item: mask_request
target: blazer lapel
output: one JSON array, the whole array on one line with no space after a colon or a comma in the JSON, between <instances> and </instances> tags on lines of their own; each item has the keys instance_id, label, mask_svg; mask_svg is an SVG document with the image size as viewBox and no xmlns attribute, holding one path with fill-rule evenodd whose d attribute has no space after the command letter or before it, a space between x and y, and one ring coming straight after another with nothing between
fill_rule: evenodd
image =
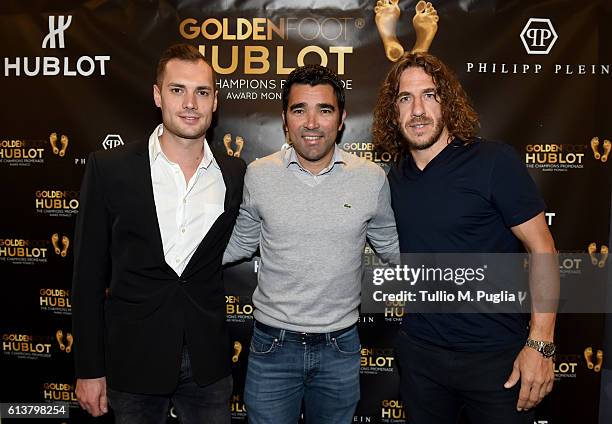
<instances>
[{"instance_id":1,"label":"blazer lapel","mask_svg":"<svg viewBox=\"0 0 612 424\"><path fill-rule=\"evenodd\" d=\"M166 264L163 252L163 247L153 192L149 154L148 147L148 143L143 143L139 147L135 156L134 171L134 181L142 199L142 221L144 226L151 229L150 233L151 237L153 251L156 255L158 260Z\"/></svg>"},{"instance_id":2,"label":"blazer lapel","mask_svg":"<svg viewBox=\"0 0 612 424\"><path fill-rule=\"evenodd\" d=\"M220 152L216 150L211 149L214 157L221 171L225 185L224 209L226 212L229 207L231 201L236 192L234 185L234 179L231 172L229 168L227 157L224 152Z\"/></svg>"}]
</instances>

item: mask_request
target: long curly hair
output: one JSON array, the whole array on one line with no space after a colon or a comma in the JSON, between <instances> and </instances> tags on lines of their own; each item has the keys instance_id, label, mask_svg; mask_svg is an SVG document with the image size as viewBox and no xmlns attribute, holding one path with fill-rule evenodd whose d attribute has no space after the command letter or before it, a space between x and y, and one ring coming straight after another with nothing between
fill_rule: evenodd
<instances>
[{"instance_id":1,"label":"long curly hair","mask_svg":"<svg viewBox=\"0 0 612 424\"><path fill-rule=\"evenodd\" d=\"M374 112L374 119L372 128L374 148L380 153L388 153L398 160L403 154L408 153L408 147L398 125L398 117L397 98L399 87L399 81L403 71L410 67L420 67L432 78L436 88L436 96L441 105L443 121L451 135L458 138L467 143L473 141L479 128L478 116L472 106L468 96L455 75L444 63L434 56L426 53L406 54L393 65L380 89Z\"/></svg>"}]
</instances>

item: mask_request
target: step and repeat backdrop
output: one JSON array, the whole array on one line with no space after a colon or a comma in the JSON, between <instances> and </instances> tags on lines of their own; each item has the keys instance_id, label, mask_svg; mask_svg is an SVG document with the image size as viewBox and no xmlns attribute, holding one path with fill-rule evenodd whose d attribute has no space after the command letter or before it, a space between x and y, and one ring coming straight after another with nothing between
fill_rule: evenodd
<instances>
[{"instance_id":1,"label":"step and repeat backdrop","mask_svg":"<svg viewBox=\"0 0 612 424\"><path fill-rule=\"evenodd\" d=\"M348 119L339 147L386 167L394 158L374 152L370 132L373 107L380 84L393 61L386 56L390 45L410 50L420 29L434 36L430 50L457 72L481 117L481 136L510 143L521 156L547 202L546 218L560 251L589 253L587 259L562 262L561 273L576 276L589 267L608 268L610 239L612 107L612 1L545 1L433 0L439 19L436 33L432 15L417 11L417 1L381 1L375 13L376 0L312 1L269 0L97 1L78 2L56 1L4 2L0 7L0 85L1 89L0 166L2 213L0 248L1 402L68 402L71 417L48 422L75 423L94 421L79 410L74 393L71 322L71 286L74 222L79 209L79 191L88 153L100 149L113 149L146 138L161 119L151 97L155 66L161 52L172 43L185 42L196 45L218 74L219 110L207 138L212 145L250 162L280 149L285 141L282 129L280 91L287 74L298 65L316 63L335 69L346 86ZM555 391L537 409L536 422L550 424L611 422L612 389L609 365L611 327L603 314L586 313L558 316ZM406 305L389 303L384 313L360 315L362 399L353 421L360 423L405 423L392 345ZM232 360L235 385L231 408L234 423L247 422L243 389L253 317L251 295L256 283L257 258L226 270L227 316L234 348ZM176 422L171 409L168 422ZM113 422L110 416L96 421Z\"/></svg>"}]
</instances>

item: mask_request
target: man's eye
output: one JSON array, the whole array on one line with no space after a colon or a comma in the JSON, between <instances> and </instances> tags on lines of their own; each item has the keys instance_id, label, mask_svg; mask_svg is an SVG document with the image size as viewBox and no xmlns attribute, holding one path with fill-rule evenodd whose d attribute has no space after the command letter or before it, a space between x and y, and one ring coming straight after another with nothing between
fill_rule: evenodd
<instances>
[{"instance_id":1,"label":"man's eye","mask_svg":"<svg viewBox=\"0 0 612 424\"><path fill-rule=\"evenodd\" d=\"M424 96L426 99L435 99L435 93L431 92L428 93L425 93Z\"/></svg>"},{"instance_id":2,"label":"man's eye","mask_svg":"<svg viewBox=\"0 0 612 424\"><path fill-rule=\"evenodd\" d=\"M324 114L329 114L333 112L331 109L321 109L321 113Z\"/></svg>"},{"instance_id":3,"label":"man's eye","mask_svg":"<svg viewBox=\"0 0 612 424\"><path fill-rule=\"evenodd\" d=\"M197 94L201 96L207 96L209 95L209 91L207 90L198 90Z\"/></svg>"},{"instance_id":4,"label":"man's eye","mask_svg":"<svg viewBox=\"0 0 612 424\"><path fill-rule=\"evenodd\" d=\"M405 95L398 97L398 102L400 103L404 103L410 100L410 96L406 95Z\"/></svg>"},{"instance_id":5,"label":"man's eye","mask_svg":"<svg viewBox=\"0 0 612 424\"><path fill-rule=\"evenodd\" d=\"M182 89L177 87L174 87L170 88L170 91L175 94L179 94L182 93Z\"/></svg>"},{"instance_id":6,"label":"man's eye","mask_svg":"<svg viewBox=\"0 0 612 424\"><path fill-rule=\"evenodd\" d=\"M297 114L298 115L303 113L304 112L303 109L293 109L292 112L293 114Z\"/></svg>"}]
</instances>

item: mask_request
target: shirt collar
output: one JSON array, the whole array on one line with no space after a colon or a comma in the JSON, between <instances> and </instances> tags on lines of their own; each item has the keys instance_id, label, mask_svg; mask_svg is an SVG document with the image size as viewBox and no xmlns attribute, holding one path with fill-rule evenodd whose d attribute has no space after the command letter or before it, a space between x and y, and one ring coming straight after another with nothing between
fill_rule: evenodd
<instances>
[{"instance_id":1,"label":"shirt collar","mask_svg":"<svg viewBox=\"0 0 612 424\"><path fill-rule=\"evenodd\" d=\"M173 163L167 157L162 150L159 138L163 133L164 129L163 124L159 124L152 132L149 138L149 157L151 166L160 156L168 163ZM211 163L217 168L220 169L208 144L206 138L204 141L204 156L199 165L198 164L198 169L207 169Z\"/></svg>"},{"instance_id":2,"label":"shirt collar","mask_svg":"<svg viewBox=\"0 0 612 424\"><path fill-rule=\"evenodd\" d=\"M427 164L423 170L419 169L411 153L409 151L403 155L398 165L405 177L411 174L419 175L425 172L432 167L437 165L436 163L444 161L449 154L456 148L460 148L466 144L461 139L454 137L433 159Z\"/></svg>"},{"instance_id":3,"label":"shirt collar","mask_svg":"<svg viewBox=\"0 0 612 424\"><path fill-rule=\"evenodd\" d=\"M296 155L295 150L292 146L283 147L282 152L282 157L285 167L297 167L302 171L310 173L310 172L303 168L299 162ZM343 156L343 152L336 143L334 146L334 152L333 156L329 165L316 175L321 175L331 171L334 168L335 164L346 164L345 160Z\"/></svg>"}]
</instances>

